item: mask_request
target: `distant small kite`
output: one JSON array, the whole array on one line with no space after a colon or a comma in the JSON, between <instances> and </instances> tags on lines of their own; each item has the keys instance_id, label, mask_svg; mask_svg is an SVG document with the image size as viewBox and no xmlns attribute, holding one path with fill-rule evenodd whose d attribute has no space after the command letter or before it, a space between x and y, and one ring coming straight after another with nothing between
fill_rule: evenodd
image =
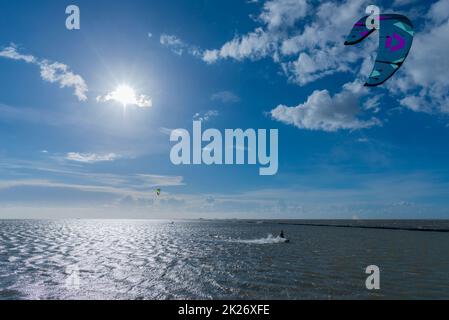
<instances>
[{"instance_id":1,"label":"distant small kite","mask_svg":"<svg viewBox=\"0 0 449 320\"><path fill-rule=\"evenodd\" d=\"M414 35L414 28L412 22L405 16L397 14L381 14L373 18L380 21L379 30L379 44L378 53L373 70L370 75L365 85L373 87L383 84L386 81L401 67L407 57L412 46ZM365 16L355 24L347 38L345 45L353 45L362 41L378 30L369 26L366 20L371 16Z\"/></svg>"}]
</instances>

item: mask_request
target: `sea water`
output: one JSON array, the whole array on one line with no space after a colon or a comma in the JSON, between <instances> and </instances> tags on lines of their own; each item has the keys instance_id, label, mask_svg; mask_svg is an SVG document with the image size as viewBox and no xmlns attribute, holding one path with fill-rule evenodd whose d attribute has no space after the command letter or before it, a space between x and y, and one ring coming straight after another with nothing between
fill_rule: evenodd
<instances>
[{"instance_id":1,"label":"sea water","mask_svg":"<svg viewBox=\"0 0 449 320\"><path fill-rule=\"evenodd\" d=\"M291 221L175 221L103 220L1 220L0 225L0 299L434 299L449 299L449 233L395 230L344 228L296 225ZM430 227L449 230L448 221L382 221L353 222L329 221L325 224L351 224L357 226L406 226L416 228ZM380 290L367 290L365 268L373 264L380 268ZM282 228L291 243L286 243L277 236Z\"/></svg>"}]
</instances>

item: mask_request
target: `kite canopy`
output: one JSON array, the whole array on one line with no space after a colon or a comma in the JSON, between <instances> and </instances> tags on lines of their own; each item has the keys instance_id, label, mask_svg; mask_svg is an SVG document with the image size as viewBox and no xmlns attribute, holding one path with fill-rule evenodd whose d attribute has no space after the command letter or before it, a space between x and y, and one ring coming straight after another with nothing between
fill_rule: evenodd
<instances>
[{"instance_id":1,"label":"kite canopy","mask_svg":"<svg viewBox=\"0 0 449 320\"><path fill-rule=\"evenodd\" d=\"M379 45L378 52L373 70L364 86L377 86L382 84L390 78L402 65L407 57L412 46L414 34L414 28L412 22L405 16L397 14L383 14L376 17L380 22L380 30L368 29L366 23L368 16L360 19L353 27L345 42L345 45L353 45L361 42L375 32L379 30Z\"/></svg>"}]
</instances>

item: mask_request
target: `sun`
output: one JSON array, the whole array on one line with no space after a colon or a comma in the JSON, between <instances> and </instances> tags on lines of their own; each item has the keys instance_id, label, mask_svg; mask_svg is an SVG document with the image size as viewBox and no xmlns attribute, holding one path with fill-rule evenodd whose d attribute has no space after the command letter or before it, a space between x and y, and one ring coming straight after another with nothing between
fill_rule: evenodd
<instances>
[{"instance_id":1,"label":"sun","mask_svg":"<svg viewBox=\"0 0 449 320\"><path fill-rule=\"evenodd\" d=\"M125 107L128 105L131 105L136 103L136 94L134 89L128 85L119 85L115 90L113 93L114 97L114 101L115 100L120 103Z\"/></svg>"},{"instance_id":2,"label":"sun","mask_svg":"<svg viewBox=\"0 0 449 320\"><path fill-rule=\"evenodd\" d=\"M135 106L141 108L148 108L152 107L152 99L148 95L142 94L137 94L136 90L131 86L127 84L119 84L113 91L108 93L105 95L101 95L97 97L97 102L107 102L112 101L122 105L125 110L129 106Z\"/></svg>"}]
</instances>

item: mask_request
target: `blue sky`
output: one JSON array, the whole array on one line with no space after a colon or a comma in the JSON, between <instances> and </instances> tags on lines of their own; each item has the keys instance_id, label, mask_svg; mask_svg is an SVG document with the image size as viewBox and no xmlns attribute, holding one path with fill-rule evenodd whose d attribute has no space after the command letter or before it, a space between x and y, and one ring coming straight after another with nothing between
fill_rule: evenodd
<instances>
[{"instance_id":1,"label":"blue sky","mask_svg":"<svg viewBox=\"0 0 449 320\"><path fill-rule=\"evenodd\" d=\"M353 0L341 1L274 0L262 1L46 1L2 1L0 9L0 218L64 218L68 217L123 218L449 218L449 148L449 82L446 71L449 67L449 0L427 1L399 0L391 2ZM203 128L279 129L279 170L276 176L259 176L257 166L173 166L169 157L171 146L168 133L175 128L191 129L193 119L203 119ZM376 4L384 11L405 14L414 22L417 34L410 55L399 72L383 86L366 89L362 85L373 65L377 43L375 37L358 46L344 47L344 38L369 4ZM81 11L81 30L70 31L65 28L65 7L70 4L77 4ZM135 89L136 101L125 108L112 97L122 83ZM156 197L153 190L162 187L162 196Z\"/></svg>"}]
</instances>

